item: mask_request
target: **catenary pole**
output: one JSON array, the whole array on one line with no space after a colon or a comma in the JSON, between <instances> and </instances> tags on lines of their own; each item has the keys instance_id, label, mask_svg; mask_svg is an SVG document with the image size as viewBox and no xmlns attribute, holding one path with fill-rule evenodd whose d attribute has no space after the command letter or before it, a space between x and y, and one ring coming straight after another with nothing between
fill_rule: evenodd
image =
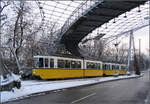
<instances>
[{"instance_id":1,"label":"catenary pole","mask_svg":"<svg viewBox=\"0 0 150 104\"><path fill-rule=\"evenodd\" d=\"M131 56L131 50L132 42L133 30L131 30L130 33L129 45L128 54L128 60L127 67L127 71L129 71L130 64Z\"/></svg>"}]
</instances>

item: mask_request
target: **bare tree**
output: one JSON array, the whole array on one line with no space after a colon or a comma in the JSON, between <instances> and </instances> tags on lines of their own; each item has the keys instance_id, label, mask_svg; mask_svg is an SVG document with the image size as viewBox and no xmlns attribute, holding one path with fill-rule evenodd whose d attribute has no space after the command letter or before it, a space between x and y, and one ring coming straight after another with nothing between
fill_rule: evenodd
<instances>
[{"instance_id":1,"label":"bare tree","mask_svg":"<svg viewBox=\"0 0 150 104\"><path fill-rule=\"evenodd\" d=\"M22 1L12 1L11 8L13 14L9 20L5 29L8 32L5 32L5 37L12 40L10 44L12 45L11 53L13 53L12 50L13 50L15 54L12 55L17 57L18 58L13 57L17 60L20 60L18 61L20 64L23 59L24 61L23 57L25 52L23 51L24 47L25 47L30 44L29 43L28 41L30 41L30 43L34 43L35 39L36 39L36 35L40 32L41 28L41 26L40 22L36 22L41 18L37 18L35 19L36 15L37 16L41 14L35 14L31 3L26 1L20 0ZM18 65L18 69L20 69L19 67Z\"/></svg>"},{"instance_id":2,"label":"bare tree","mask_svg":"<svg viewBox=\"0 0 150 104\"><path fill-rule=\"evenodd\" d=\"M101 57L103 53L105 46L104 47L105 41L102 40L98 38L99 39L95 38L94 39L90 39L83 43L82 44L81 42L79 46L81 50L81 54L85 57L91 58L99 60L101 60L102 57Z\"/></svg>"},{"instance_id":3,"label":"bare tree","mask_svg":"<svg viewBox=\"0 0 150 104\"><path fill-rule=\"evenodd\" d=\"M2 58L4 52L3 49L5 47L2 47L2 38L1 40L2 36L2 30L1 32L2 26L3 28L6 23L7 15L2 11L6 10L4 9L10 5L10 1L8 1L0 0L0 68L1 72L0 70L1 73L4 77L5 78L8 73L9 73L4 62L3 56Z\"/></svg>"},{"instance_id":4,"label":"bare tree","mask_svg":"<svg viewBox=\"0 0 150 104\"><path fill-rule=\"evenodd\" d=\"M0 0L0 28L3 27L6 22L5 20L6 20L7 16L4 12L3 14L4 9L10 5L10 0L6 1L4 0Z\"/></svg>"},{"instance_id":5,"label":"bare tree","mask_svg":"<svg viewBox=\"0 0 150 104\"><path fill-rule=\"evenodd\" d=\"M41 35L40 39L39 40L39 44L41 49L40 54L44 55L48 55L56 53L55 52L54 50L58 50L55 48L58 48L56 44L58 44L56 42L58 39L58 34L59 36L58 31L57 23L53 22L55 23L50 22L52 23L46 23L44 27L43 28L44 31L43 32Z\"/></svg>"}]
</instances>

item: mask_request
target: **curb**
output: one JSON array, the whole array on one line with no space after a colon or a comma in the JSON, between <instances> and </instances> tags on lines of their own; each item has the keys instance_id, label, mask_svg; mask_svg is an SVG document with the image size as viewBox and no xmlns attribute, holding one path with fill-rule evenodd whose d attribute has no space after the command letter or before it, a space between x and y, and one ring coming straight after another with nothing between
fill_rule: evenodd
<instances>
[{"instance_id":1,"label":"curb","mask_svg":"<svg viewBox=\"0 0 150 104\"><path fill-rule=\"evenodd\" d=\"M66 88L63 89L70 89L68 88L72 89L70 88L82 87L92 85L94 85L107 82L111 82L121 80L125 80L129 79L138 78L142 77L142 75L138 76L125 78L120 79L122 78L118 79L110 80L108 80L100 82L96 82L88 84L77 86ZM60 90L60 89L59 88L59 90Z\"/></svg>"}]
</instances>

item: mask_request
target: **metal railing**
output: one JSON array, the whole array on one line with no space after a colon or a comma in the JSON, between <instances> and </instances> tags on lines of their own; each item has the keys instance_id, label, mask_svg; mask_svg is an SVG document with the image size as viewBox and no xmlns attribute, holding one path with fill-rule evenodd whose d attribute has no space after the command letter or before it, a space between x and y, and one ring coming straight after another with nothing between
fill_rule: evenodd
<instances>
[{"instance_id":1,"label":"metal railing","mask_svg":"<svg viewBox=\"0 0 150 104\"><path fill-rule=\"evenodd\" d=\"M82 3L76 8L65 22L64 24L58 33L59 38L60 40L63 35L72 25L73 24L81 17L85 16L85 14L87 14L90 10L91 12L91 9L95 7L99 4L103 2L105 0L89 0L91 1L86 0L86 1Z\"/></svg>"}]
</instances>

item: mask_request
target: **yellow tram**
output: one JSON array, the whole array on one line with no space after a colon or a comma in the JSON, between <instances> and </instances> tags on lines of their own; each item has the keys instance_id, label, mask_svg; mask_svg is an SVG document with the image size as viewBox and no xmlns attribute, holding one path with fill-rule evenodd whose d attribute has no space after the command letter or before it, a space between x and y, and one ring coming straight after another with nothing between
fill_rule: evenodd
<instances>
[{"instance_id":1,"label":"yellow tram","mask_svg":"<svg viewBox=\"0 0 150 104\"><path fill-rule=\"evenodd\" d=\"M65 57L55 56L34 56L34 67L32 70L32 76L38 77L42 79L57 79L74 78L91 77L101 76L105 75L106 76L113 75L117 73L118 75L122 75L126 73L125 66L126 68L126 65L120 64L109 63L105 63L100 61L89 60L78 58Z\"/></svg>"}]
</instances>

